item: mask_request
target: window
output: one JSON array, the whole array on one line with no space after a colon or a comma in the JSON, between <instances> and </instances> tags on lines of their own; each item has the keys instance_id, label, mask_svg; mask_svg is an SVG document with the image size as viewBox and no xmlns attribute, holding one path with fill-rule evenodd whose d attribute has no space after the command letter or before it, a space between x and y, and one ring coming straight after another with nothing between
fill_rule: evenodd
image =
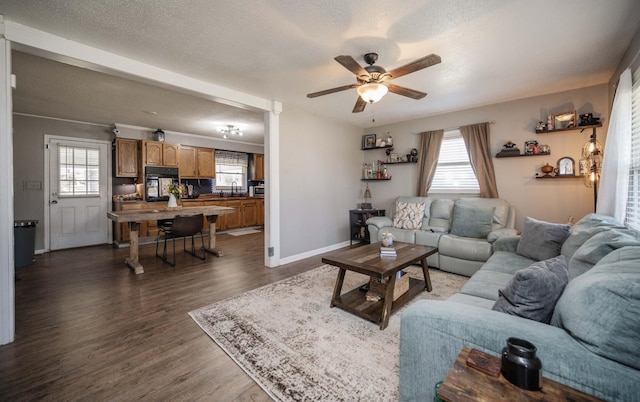
<instances>
[{"instance_id":1,"label":"window","mask_svg":"<svg viewBox=\"0 0 640 402\"><path fill-rule=\"evenodd\" d=\"M439 159L433 181L429 191L431 193L467 193L478 194L480 191L478 182L469 160L464 141L459 130L452 130L444 133L444 139L439 154Z\"/></svg>"},{"instance_id":2,"label":"window","mask_svg":"<svg viewBox=\"0 0 640 402\"><path fill-rule=\"evenodd\" d=\"M99 170L100 166L99 155L99 149L76 147L60 145L58 148L58 193L59 197L99 196Z\"/></svg>"},{"instance_id":3,"label":"window","mask_svg":"<svg viewBox=\"0 0 640 402\"><path fill-rule=\"evenodd\" d=\"M216 171L216 190L232 190L232 184L235 182L239 191L246 191L248 163L248 154L228 151L216 151L215 155Z\"/></svg>"},{"instance_id":4,"label":"window","mask_svg":"<svg viewBox=\"0 0 640 402\"><path fill-rule=\"evenodd\" d=\"M631 141L631 153L629 177L629 188L625 224L633 229L640 230L640 67L633 73L632 100L632 118Z\"/></svg>"}]
</instances>

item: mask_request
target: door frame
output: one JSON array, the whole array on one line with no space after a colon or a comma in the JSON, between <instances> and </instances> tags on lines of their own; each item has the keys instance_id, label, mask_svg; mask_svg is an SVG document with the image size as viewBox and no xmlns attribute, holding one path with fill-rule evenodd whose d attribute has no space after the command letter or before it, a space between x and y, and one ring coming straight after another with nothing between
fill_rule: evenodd
<instances>
[{"instance_id":1,"label":"door frame","mask_svg":"<svg viewBox=\"0 0 640 402\"><path fill-rule=\"evenodd\" d=\"M112 198L112 145L111 141L100 140L45 134L44 137L44 191L44 197L43 201L44 213L44 251L47 252L51 251L50 244L50 213L49 209L50 189L50 183L49 168L50 158L49 153L50 151L49 144L51 140L56 140L78 142L90 144L98 144L107 146L107 190L106 211L112 211L112 204L110 201ZM108 244L112 244L113 238L113 229L111 224L107 224L107 240ZM105 215L104 220L108 219Z\"/></svg>"}]
</instances>

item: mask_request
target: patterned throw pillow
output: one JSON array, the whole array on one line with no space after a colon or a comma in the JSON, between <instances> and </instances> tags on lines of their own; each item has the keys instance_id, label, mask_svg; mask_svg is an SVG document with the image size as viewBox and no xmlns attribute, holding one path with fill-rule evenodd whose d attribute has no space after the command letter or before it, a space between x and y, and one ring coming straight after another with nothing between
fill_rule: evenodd
<instances>
[{"instance_id":1,"label":"patterned throw pillow","mask_svg":"<svg viewBox=\"0 0 640 402\"><path fill-rule=\"evenodd\" d=\"M425 203L416 203L396 202L396 213L393 222L393 227L403 229L420 229L422 225L422 221L425 213Z\"/></svg>"}]
</instances>

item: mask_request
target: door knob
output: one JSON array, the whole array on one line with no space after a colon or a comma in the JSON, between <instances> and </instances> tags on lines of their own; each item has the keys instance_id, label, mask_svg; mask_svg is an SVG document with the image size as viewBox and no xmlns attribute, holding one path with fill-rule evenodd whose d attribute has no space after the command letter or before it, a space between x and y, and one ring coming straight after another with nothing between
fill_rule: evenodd
<instances>
[{"instance_id":1,"label":"door knob","mask_svg":"<svg viewBox=\"0 0 640 402\"><path fill-rule=\"evenodd\" d=\"M51 204L56 204L59 202L57 200L53 200L52 199Z\"/></svg>"}]
</instances>

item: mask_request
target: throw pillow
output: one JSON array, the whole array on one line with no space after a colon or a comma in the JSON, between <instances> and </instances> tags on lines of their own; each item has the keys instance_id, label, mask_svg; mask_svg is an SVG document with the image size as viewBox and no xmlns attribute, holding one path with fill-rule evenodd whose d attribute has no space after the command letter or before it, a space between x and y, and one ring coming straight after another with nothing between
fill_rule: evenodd
<instances>
[{"instance_id":1,"label":"throw pillow","mask_svg":"<svg viewBox=\"0 0 640 402\"><path fill-rule=\"evenodd\" d=\"M636 369L640 369L640 359L638 359L638 345L640 345L640 263L640 247L628 246L613 251L601 259L592 269L570 281L557 304L551 324L564 329L587 349L599 355Z\"/></svg>"},{"instance_id":2,"label":"throw pillow","mask_svg":"<svg viewBox=\"0 0 640 402\"><path fill-rule=\"evenodd\" d=\"M550 259L559 255L563 244L569 235L570 231L570 225L545 222L528 217L526 217L521 237L516 250L517 254L539 261Z\"/></svg>"},{"instance_id":3,"label":"throw pillow","mask_svg":"<svg viewBox=\"0 0 640 402\"><path fill-rule=\"evenodd\" d=\"M495 208L486 207L470 206L460 204L456 204L453 211L451 234L462 237L481 238L486 238L492 230L493 217Z\"/></svg>"},{"instance_id":4,"label":"throw pillow","mask_svg":"<svg viewBox=\"0 0 640 402\"><path fill-rule=\"evenodd\" d=\"M425 213L425 203L415 203L397 202L395 210L396 214L393 221L393 227L403 229L420 229L422 225L422 221Z\"/></svg>"},{"instance_id":5,"label":"throw pillow","mask_svg":"<svg viewBox=\"0 0 640 402\"><path fill-rule=\"evenodd\" d=\"M499 297L492 309L494 310L549 324L551 320L556 304L568 282L568 272L565 257L561 255L551 259L534 263L528 267L517 271L504 289L499 290Z\"/></svg>"}]
</instances>

